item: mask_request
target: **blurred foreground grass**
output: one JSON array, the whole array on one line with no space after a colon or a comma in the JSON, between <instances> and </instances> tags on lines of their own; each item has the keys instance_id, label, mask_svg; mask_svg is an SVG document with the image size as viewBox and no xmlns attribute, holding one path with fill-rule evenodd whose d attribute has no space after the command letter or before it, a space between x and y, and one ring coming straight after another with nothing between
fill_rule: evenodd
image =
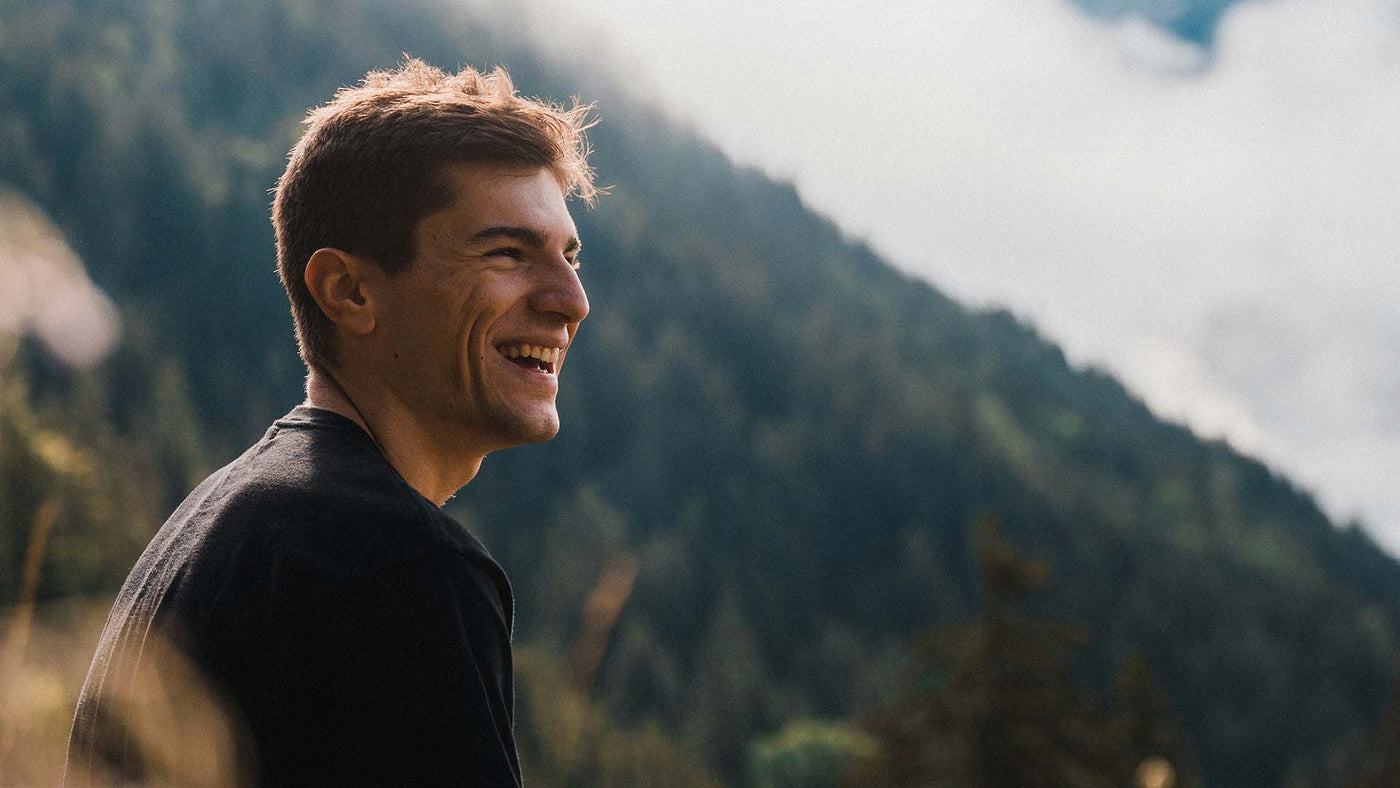
<instances>
[{"instance_id":1,"label":"blurred foreground grass","mask_svg":"<svg viewBox=\"0 0 1400 788\"><path fill-rule=\"evenodd\" d=\"M107 596L52 601L37 606L21 643L14 635L24 629L22 609L8 607L0 615L0 634L8 645L0 677L0 786L52 786L61 784L74 707L112 602ZM522 755L532 784L546 786L573 784L645 785L659 775L670 775L672 785L704 788L720 784L701 763L652 725L636 730L619 729L601 706L573 686L565 661L540 649L524 646L518 649L518 708Z\"/></svg>"},{"instance_id":2,"label":"blurred foreground grass","mask_svg":"<svg viewBox=\"0 0 1400 788\"><path fill-rule=\"evenodd\" d=\"M54 786L61 782L69 730L76 701L112 602L110 597L65 599L47 602L36 607L26 635L17 643L17 608L0 611L0 636L5 636L5 655L0 667L0 785Z\"/></svg>"}]
</instances>

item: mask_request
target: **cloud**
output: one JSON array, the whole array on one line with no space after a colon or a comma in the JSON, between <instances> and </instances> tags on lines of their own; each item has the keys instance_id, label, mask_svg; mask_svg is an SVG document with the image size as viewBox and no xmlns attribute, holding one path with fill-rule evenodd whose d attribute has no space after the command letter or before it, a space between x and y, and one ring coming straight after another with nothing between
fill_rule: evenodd
<instances>
[{"instance_id":1,"label":"cloud","mask_svg":"<svg viewBox=\"0 0 1400 788\"><path fill-rule=\"evenodd\" d=\"M973 304L1007 304L1063 344L1072 359L1113 369L1161 413L1249 449L1316 492L1334 517L1362 516L1385 545L1400 547L1400 353L1400 99L1400 3L1395 0L1280 0L1236 4L1224 16L1212 52L1175 40L1139 20L1095 21L1061 0L981 0L974 2L799 3L762 0L661 5L632 0L589 5L597 35L578 34L579 18L559 6L535 19L548 41L585 40L610 54L639 94L688 119L738 159L795 181L808 201L897 262Z\"/></svg>"}]
</instances>

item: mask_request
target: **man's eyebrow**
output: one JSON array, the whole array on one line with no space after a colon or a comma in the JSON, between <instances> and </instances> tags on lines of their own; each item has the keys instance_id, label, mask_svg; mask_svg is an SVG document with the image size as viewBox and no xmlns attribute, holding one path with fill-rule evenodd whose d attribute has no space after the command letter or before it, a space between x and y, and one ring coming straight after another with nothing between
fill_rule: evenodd
<instances>
[{"instance_id":1,"label":"man's eyebrow","mask_svg":"<svg viewBox=\"0 0 1400 788\"><path fill-rule=\"evenodd\" d=\"M535 248L541 248L547 245L548 239L547 235L529 227L515 226L493 226L477 232L467 239L468 244L474 242L496 237L509 238ZM575 234L566 242L564 251L566 254L579 251L581 247L581 240Z\"/></svg>"}]
</instances>

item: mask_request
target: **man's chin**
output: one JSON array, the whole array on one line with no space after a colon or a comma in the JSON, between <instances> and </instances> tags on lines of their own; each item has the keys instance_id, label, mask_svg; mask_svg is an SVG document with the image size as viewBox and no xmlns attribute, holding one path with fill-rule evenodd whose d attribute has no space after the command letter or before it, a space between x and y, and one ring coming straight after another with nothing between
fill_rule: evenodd
<instances>
[{"instance_id":1,"label":"man's chin","mask_svg":"<svg viewBox=\"0 0 1400 788\"><path fill-rule=\"evenodd\" d=\"M525 437L520 440L520 444L530 444L547 442L555 437L559 431L559 426L556 421L553 426L540 428L530 433Z\"/></svg>"},{"instance_id":2,"label":"man's chin","mask_svg":"<svg viewBox=\"0 0 1400 788\"><path fill-rule=\"evenodd\" d=\"M531 403L536 407L506 407L499 405L493 409L475 414L462 414L458 425L463 431L462 438L481 444L483 440L492 452L520 445L546 442L555 437L560 429L560 421L558 413L551 403Z\"/></svg>"},{"instance_id":3,"label":"man's chin","mask_svg":"<svg viewBox=\"0 0 1400 788\"><path fill-rule=\"evenodd\" d=\"M557 413L552 410L545 413L533 414L529 417L518 419L511 433L513 444L518 445L540 443L546 442L554 438L560 430L560 423Z\"/></svg>"}]
</instances>

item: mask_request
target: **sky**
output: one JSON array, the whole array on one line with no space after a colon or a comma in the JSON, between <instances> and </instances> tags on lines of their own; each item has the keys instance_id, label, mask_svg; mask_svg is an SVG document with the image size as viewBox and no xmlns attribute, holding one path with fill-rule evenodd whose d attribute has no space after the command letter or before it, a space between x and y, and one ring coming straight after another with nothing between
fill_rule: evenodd
<instances>
[{"instance_id":1,"label":"sky","mask_svg":"<svg viewBox=\"0 0 1400 788\"><path fill-rule=\"evenodd\" d=\"M1109 369L1160 414L1261 458L1311 492L1338 522L1358 518L1390 552L1400 554L1400 18L1400 0L1256 0L1229 9L1208 52L1134 19L1094 20L1063 0L871 0L859 3L744 0L666 4L645 0L541 1L529 7L536 32L547 46L610 62L635 94L690 124L735 159L795 183L804 200L901 267L974 306L1006 306L1063 347L1074 364Z\"/></svg>"}]
</instances>

